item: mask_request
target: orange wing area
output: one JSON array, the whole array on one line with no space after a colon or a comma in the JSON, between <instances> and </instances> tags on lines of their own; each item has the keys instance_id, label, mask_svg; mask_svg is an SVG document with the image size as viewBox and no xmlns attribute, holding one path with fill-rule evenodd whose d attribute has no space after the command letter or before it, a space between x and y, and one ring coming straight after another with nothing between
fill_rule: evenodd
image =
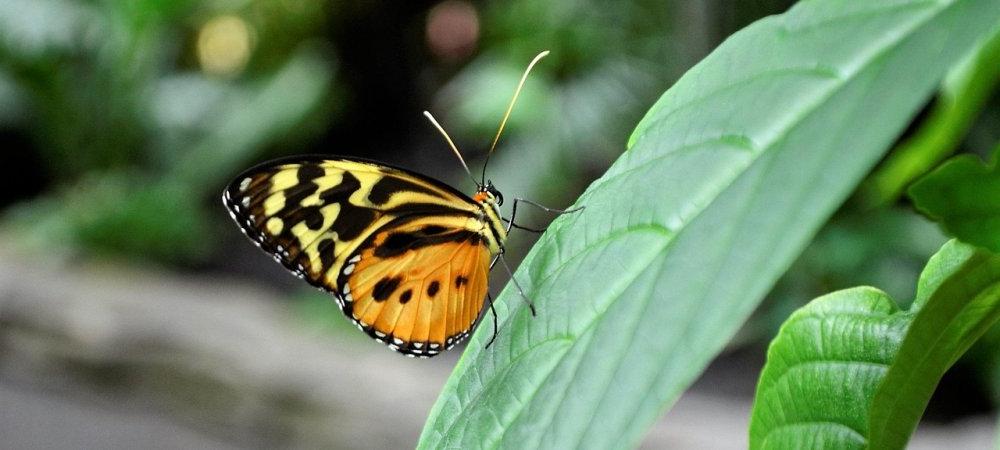
<instances>
[{"instance_id":1,"label":"orange wing area","mask_svg":"<svg viewBox=\"0 0 1000 450\"><path fill-rule=\"evenodd\" d=\"M364 331L395 350L411 356L429 357L453 346L468 336L482 309L487 291L490 253L479 234L466 230L445 229L431 225L414 224L377 233L370 243L348 261L342 276L344 297L349 307L344 310ZM420 234L424 229L437 232ZM405 246L396 245L405 241Z\"/></svg>"}]
</instances>

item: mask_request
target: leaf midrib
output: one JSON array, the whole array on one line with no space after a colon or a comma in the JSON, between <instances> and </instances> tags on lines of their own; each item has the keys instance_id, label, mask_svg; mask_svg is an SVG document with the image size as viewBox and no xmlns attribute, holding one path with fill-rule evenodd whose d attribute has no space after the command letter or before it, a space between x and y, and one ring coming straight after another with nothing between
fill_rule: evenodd
<instances>
[{"instance_id":1,"label":"leaf midrib","mask_svg":"<svg viewBox=\"0 0 1000 450\"><path fill-rule=\"evenodd\" d=\"M924 367L928 360L941 353L937 349L948 334L947 330L951 328L954 324L954 319L958 317L967 308L978 300L985 296L996 295L993 291L1000 287L1000 282L996 282L988 285L979 290L977 295L956 311L949 321L947 327L940 330L932 340L933 343L917 359L913 367ZM890 406L887 408L879 408L882 410L893 411L898 409L897 406L902 400L902 396L894 396L888 401ZM901 385L912 385L912 380L922 371L912 371L904 375ZM884 420L879 421L879 431L878 436L882 436L884 441L885 432L888 428L890 421ZM869 430L869 436L873 435L872 430ZM934 300L931 297L928 302ZM891 413L888 417L892 417Z\"/></svg>"}]
</instances>

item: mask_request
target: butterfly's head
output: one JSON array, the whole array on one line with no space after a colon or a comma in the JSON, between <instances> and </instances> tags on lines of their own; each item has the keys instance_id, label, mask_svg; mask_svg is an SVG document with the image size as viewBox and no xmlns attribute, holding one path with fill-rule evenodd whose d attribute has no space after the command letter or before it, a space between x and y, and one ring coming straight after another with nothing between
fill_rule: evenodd
<instances>
[{"instance_id":1,"label":"butterfly's head","mask_svg":"<svg viewBox=\"0 0 1000 450\"><path fill-rule=\"evenodd\" d=\"M503 197L499 190L493 185L492 181L487 181L485 185L481 185L473 198L476 202L481 204L486 203L491 203L500 206L503 204Z\"/></svg>"},{"instance_id":2,"label":"butterfly's head","mask_svg":"<svg viewBox=\"0 0 1000 450\"><path fill-rule=\"evenodd\" d=\"M478 190L473 198L477 203L496 203L497 206L503 205L503 194L493 185L493 181L487 181L485 185L480 185Z\"/></svg>"}]
</instances>

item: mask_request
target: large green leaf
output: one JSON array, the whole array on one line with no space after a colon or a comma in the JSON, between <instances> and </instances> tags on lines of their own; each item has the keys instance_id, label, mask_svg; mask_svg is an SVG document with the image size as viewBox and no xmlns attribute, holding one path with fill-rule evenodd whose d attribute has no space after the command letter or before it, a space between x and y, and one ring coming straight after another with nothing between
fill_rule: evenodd
<instances>
[{"instance_id":1,"label":"large green leaf","mask_svg":"<svg viewBox=\"0 0 1000 450\"><path fill-rule=\"evenodd\" d=\"M854 0L805 1L785 14L767 18L734 35L669 89L640 123L624 156L576 202L586 210L558 218L530 253L515 275L539 309L533 319L516 292L508 287L497 300L501 333L489 350L484 347L492 331L488 323L476 333L432 411L421 438L420 447L599 448L634 445L657 416L677 398L724 345L823 222L870 169L938 83L944 72L1000 19L1000 3L990 0L856 2Z\"/></svg>"},{"instance_id":2,"label":"large green leaf","mask_svg":"<svg viewBox=\"0 0 1000 450\"><path fill-rule=\"evenodd\" d=\"M750 427L750 445L755 449L816 448L858 448L893 449L905 446L941 376L1000 316L1000 256L951 240L928 264L920 278L916 298L909 311L901 311L888 295L874 288L862 287L835 292L815 300L792 315L769 347L768 359L758 386Z\"/></svg>"},{"instance_id":3,"label":"large green leaf","mask_svg":"<svg viewBox=\"0 0 1000 450\"><path fill-rule=\"evenodd\" d=\"M977 156L968 154L955 157L945 163L913 184L908 192L918 210L941 225L948 233L966 242L982 246L1000 253L1000 163L1000 147L996 148L989 164L984 165Z\"/></svg>"}]
</instances>

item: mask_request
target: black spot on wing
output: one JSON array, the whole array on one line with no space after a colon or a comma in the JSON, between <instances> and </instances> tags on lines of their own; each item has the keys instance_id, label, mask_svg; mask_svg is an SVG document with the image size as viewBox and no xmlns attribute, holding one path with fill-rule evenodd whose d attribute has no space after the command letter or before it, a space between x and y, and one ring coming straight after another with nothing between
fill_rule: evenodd
<instances>
[{"instance_id":1,"label":"black spot on wing","mask_svg":"<svg viewBox=\"0 0 1000 450\"><path fill-rule=\"evenodd\" d=\"M320 241L317 245L317 251L323 267L325 271L334 265L336 253L335 243L331 238L327 238Z\"/></svg>"},{"instance_id":2,"label":"black spot on wing","mask_svg":"<svg viewBox=\"0 0 1000 450\"><path fill-rule=\"evenodd\" d=\"M432 281L429 286L427 290L427 292L428 296L433 297L439 292L440 286L439 282L437 281Z\"/></svg>"},{"instance_id":3,"label":"black spot on wing","mask_svg":"<svg viewBox=\"0 0 1000 450\"><path fill-rule=\"evenodd\" d=\"M350 196L361 188L361 183L355 176L348 172L344 172L342 180L338 185L329 188L320 193L320 200L325 204L336 203L340 204L340 210L331 227L338 235L339 240L344 241L355 239L374 222L378 215L374 209L356 206L350 202Z\"/></svg>"},{"instance_id":4,"label":"black spot on wing","mask_svg":"<svg viewBox=\"0 0 1000 450\"><path fill-rule=\"evenodd\" d=\"M476 217L477 212L460 209L450 206L433 203L410 202L404 203L394 207L385 209L386 212L397 216L420 215L449 216L456 217Z\"/></svg>"},{"instance_id":5,"label":"black spot on wing","mask_svg":"<svg viewBox=\"0 0 1000 450\"><path fill-rule=\"evenodd\" d=\"M461 230L450 233L427 236L419 232L411 233L403 232L393 233L374 249L374 255L381 258L389 258L400 255L408 251L417 249L428 246L451 242L462 242L469 241L476 245L481 241L477 233L466 230Z\"/></svg>"},{"instance_id":6,"label":"black spot on wing","mask_svg":"<svg viewBox=\"0 0 1000 450\"><path fill-rule=\"evenodd\" d=\"M458 288L468 283L468 278L464 276L458 275L455 280L455 284L456 288Z\"/></svg>"},{"instance_id":7,"label":"black spot on wing","mask_svg":"<svg viewBox=\"0 0 1000 450\"><path fill-rule=\"evenodd\" d=\"M412 290L405 290L400 296L400 300L399 300L401 304L405 304L407 303L411 300L412 296Z\"/></svg>"},{"instance_id":8,"label":"black spot on wing","mask_svg":"<svg viewBox=\"0 0 1000 450\"><path fill-rule=\"evenodd\" d=\"M290 223L296 224L294 223L304 222L309 229L316 231L321 229L324 222L324 218L318 206L313 205L301 208L292 212L287 219Z\"/></svg>"},{"instance_id":9,"label":"black spot on wing","mask_svg":"<svg viewBox=\"0 0 1000 450\"><path fill-rule=\"evenodd\" d=\"M299 183L305 183L310 182L325 175L324 169L315 164L303 164L298 167L297 176Z\"/></svg>"},{"instance_id":10,"label":"black spot on wing","mask_svg":"<svg viewBox=\"0 0 1000 450\"><path fill-rule=\"evenodd\" d=\"M306 164L299 167L297 171L297 183L294 188L291 188L285 191L285 203L281 211L275 215L279 217L286 217L294 210L299 208L304 199L314 194L318 189L318 185L313 182L316 178L322 177L324 173L323 169L315 165ZM294 221L288 221L292 223L297 223Z\"/></svg>"},{"instance_id":11,"label":"black spot on wing","mask_svg":"<svg viewBox=\"0 0 1000 450\"><path fill-rule=\"evenodd\" d=\"M349 172L342 172L342 179L340 183L325 190L320 193L319 198L324 204L333 203L349 203L349 199L352 194L360 189L361 185L360 181L353 175Z\"/></svg>"},{"instance_id":12,"label":"black spot on wing","mask_svg":"<svg viewBox=\"0 0 1000 450\"><path fill-rule=\"evenodd\" d=\"M439 198L443 198L439 193L423 185L395 176L385 176L373 186L369 196L369 200L376 205L381 205L389 201L392 195L398 192L416 192L431 195Z\"/></svg>"},{"instance_id":13,"label":"black spot on wing","mask_svg":"<svg viewBox=\"0 0 1000 450\"><path fill-rule=\"evenodd\" d=\"M448 230L446 228L441 226L435 225L428 225L421 229L421 233L425 235L429 235L440 234Z\"/></svg>"},{"instance_id":14,"label":"black spot on wing","mask_svg":"<svg viewBox=\"0 0 1000 450\"><path fill-rule=\"evenodd\" d=\"M420 238L417 234L400 232L390 234L388 238L374 251L375 255L379 257L389 257L398 255L403 253L410 249Z\"/></svg>"},{"instance_id":15,"label":"black spot on wing","mask_svg":"<svg viewBox=\"0 0 1000 450\"><path fill-rule=\"evenodd\" d=\"M379 280L375 285L372 292L372 296L374 300L379 302L384 301L390 297L395 290L399 287L402 277L396 277L390 278L386 277Z\"/></svg>"},{"instance_id":16,"label":"black spot on wing","mask_svg":"<svg viewBox=\"0 0 1000 450\"><path fill-rule=\"evenodd\" d=\"M333 230L337 231L339 239L345 241L356 239L377 219L377 212L371 209L361 207L357 207L348 203L342 203L340 211L332 226Z\"/></svg>"}]
</instances>

